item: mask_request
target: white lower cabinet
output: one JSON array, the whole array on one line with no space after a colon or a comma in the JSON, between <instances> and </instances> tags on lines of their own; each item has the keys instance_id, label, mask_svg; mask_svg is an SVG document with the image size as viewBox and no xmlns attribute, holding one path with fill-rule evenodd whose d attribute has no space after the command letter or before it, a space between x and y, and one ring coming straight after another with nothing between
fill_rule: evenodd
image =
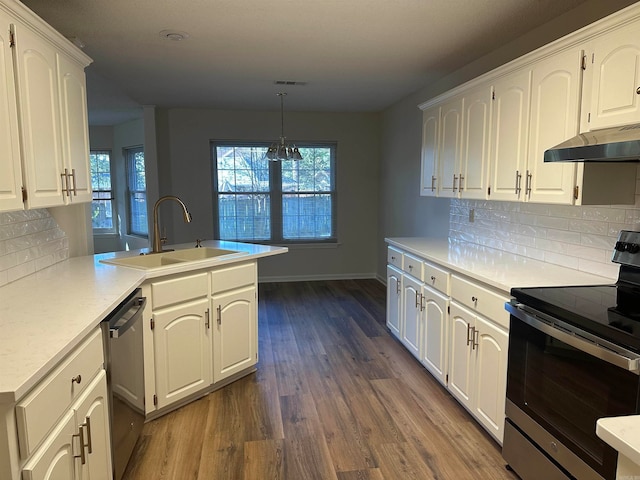
<instances>
[{"instance_id":1,"label":"white lower cabinet","mask_svg":"<svg viewBox=\"0 0 640 480\"><path fill-rule=\"evenodd\" d=\"M111 456L109 422L109 409L107 395L106 372L101 370L72 407L66 413L51 433L47 436L42 444L34 453L22 469L22 480L106 480L111 478Z\"/></svg>"},{"instance_id":2,"label":"white lower cabinet","mask_svg":"<svg viewBox=\"0 0 640 480\"><path fill-rule=\"evenodd\" d=\"M257 266L255 261L158 278L143 285L144 294L150 298L151 320L143 331L146 410L147 418L159 415L213 389L223 381L247 371L257 363Z\"/></svg>"},{"instance_id":3,"label":"white lower cabinet","mask_svg":"<svg viewBox=\"0 0 640 480\"><path fill-rule=\"evenodd\" d=\"M401 300L402 296L402 272L398 269L392 266L387 266L387 297L386 320L386 324L390 331L398 338L400 338L401 326L400 322L402 317L401 310L402 304Z\"/></svg>"},{"instance_id":4,"label":"white lower cabinet","mask_svg":"<svg viewBox=\"0 0 640 480\"><path fill-rule=\"evenodd\" d=\"M208 297L198 300L184 303L154 312L154 323L153 332L155 352L155 372L157 403L157 408L163 408L207 387L212 383L211 364L211 339L206 324L207 309L210 307Z\"/></svg>"},{"instance_id":5,"label":"white lower cabinet","mask_svg":"<svg viewBox=\"0 0 640 480\"><path fill-rule=\"evenodd\" d=\"M422 284L418 281L409 275L403 274L402 279L402 324L400 340L412 355L419 359L420 357L420 345L422 329L422 312L420 303L422 292Z\"/></svg>"},{"instance_id":6,"label":"white lower cabinet","mask_svg":"<svg viewBox=\"0 0 640 480\"><path fill-rule=\"evenodd\" d=\"M452 301L450 307L451 341L451 357L449 375L449 390L501 444L504 428L506 384L506 372L508 341L508 332L504 329Z\"/></svg>"},{"instance_id":7,"label":"white lower cabinet","mask_svg":"<svg viewBox=\"0 0 640 480\"><path fill-rule=\"evenodd\" d=\"M402 253L402 261L387 265L387 324L390 330L402 343L442 385L449 389L451 393L497 441L502 444L505 417L506 377L509 315L503 307L508 297L501 292L457 274L426 260L420 260L411 254ZM390 255L397 259L401 252L390 248Z\"/></svg>"},{"instance_id":8,"label":"white lower cabinet","mask_svg":"<svg viewBox=\"0 0 640 480\"><path fill-rule=\"evenodd\" d=\"M422 303L423 307L424 327L422 351L420 358L421 362L431 373L441 383L446 386L447 382L448 352L448 316L447 312L449 303L448 297L426 286L423 289L423 298Z\"/></svg>"},{"instance_id":9,"label":"white lower cabinet","mask_svg":"<svg viewBox=\"0 0 640 480\"><path fill-rule=\"evenodd\" d=\"M214 382L218 382L227 378L234 374L254 365L257 361L257 335L256 289L255 284L220 293L213 296L212 300L216 313L216 323L214 327L214 356L213 360L214 372Z\"/></svg>"}]
</instances>

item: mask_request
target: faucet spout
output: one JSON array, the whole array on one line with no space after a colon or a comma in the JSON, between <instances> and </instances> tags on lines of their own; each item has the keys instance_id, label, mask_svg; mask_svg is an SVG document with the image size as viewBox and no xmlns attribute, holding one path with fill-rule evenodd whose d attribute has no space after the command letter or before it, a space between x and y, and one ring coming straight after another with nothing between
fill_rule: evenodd
<instances>
[{"instance_id":1,"label":"faucet spout","mask_svg":"<svg viewBox=\"0 0 640 480\"><path fill-rule=\"evenodd\" d=\"M182 207L183 213L183 218L185 223L190 223L192 219L191 215L188 211L186 206L182 200L176 196L168 195L159 198L154 205L153 212L153 240L152 253L159 253L163 251L162 246L161 238L159 230L158 213L159 205L165 201L170 200L177 202Z\"/></svg>"}]
</instances>

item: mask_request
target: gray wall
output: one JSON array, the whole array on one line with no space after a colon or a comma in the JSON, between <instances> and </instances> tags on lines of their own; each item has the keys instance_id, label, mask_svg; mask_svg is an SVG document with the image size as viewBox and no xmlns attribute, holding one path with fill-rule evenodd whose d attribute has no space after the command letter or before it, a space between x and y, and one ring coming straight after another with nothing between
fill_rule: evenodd
<instances>
[{"instance_id":1,"label":"gray wall","mask_svg":"<svg viewBox=\"0 0 640 480\"><path fill-rule=\"evenodd\" d=\"M327 113L303 113L289 112L285 110L285 135L292 140L337 142L337 152L338 246L333 247L324 245L292 247L288 254L261 260L260 279L304 279L373 277L377 272L376 249L378 238L379 173L381 126L379 114ZM194 242L196 238L212 239L213 233L213 205L211 140L248 140L275 141L280 135L280 112L228 111L201 109L158 109L156 113L159 186L159 195L174 194L184 200L193 216L193 223L184 224L178 207L163 203L161 214L162 223L166 227L170 243Z\"/></svg>"},{"instance_id":2,"label":"gray wall","mask_svg":"<svg viewBox=\"0 0 640 480\"><path fill-rule=\"evenodd\" d=\"M380 277L385 277L386 251L385 237L404 236L432 236L446 238L448 234L450 201L446 199L419 197L421 134L422 115L418 105L446 91L540 47L635 2L628 0L589 0L579 7L524 35L517 40L481 58L448 76L428 85L389 108L383 113L382 150L380 183L379 232L377 250L378 273Z\"/></svg>"}]
</instances>

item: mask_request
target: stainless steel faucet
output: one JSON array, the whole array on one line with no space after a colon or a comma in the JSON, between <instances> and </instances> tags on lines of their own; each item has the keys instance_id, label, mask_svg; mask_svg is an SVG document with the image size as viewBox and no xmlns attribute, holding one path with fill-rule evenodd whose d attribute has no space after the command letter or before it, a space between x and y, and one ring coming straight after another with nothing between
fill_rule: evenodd
<instances>
[{"instance_id":1,"label":"stainless steel faucet","mask_svg":"<svg viewBox=\"0 0 640 480\"><path fill-rule=\"evenodd\" d=\"M191 215L188 211L186 206L183 201L176 196L168 195L159 198L154 205L153 212L153 244L152 253L159 253L163 251L161 238L159 229L158 216L158 209L160 204L167 200L172 200L177 202L183 208L183 216L185 223L190 223L192 219Z\"/></svg>"}]
</instances>

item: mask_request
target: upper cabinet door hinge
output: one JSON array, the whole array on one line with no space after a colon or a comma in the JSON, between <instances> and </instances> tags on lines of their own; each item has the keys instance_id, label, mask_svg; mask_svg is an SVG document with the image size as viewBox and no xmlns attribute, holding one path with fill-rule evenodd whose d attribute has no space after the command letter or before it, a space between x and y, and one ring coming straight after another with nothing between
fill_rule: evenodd
<instances>
[{"instance_id":1,"label":"upper cabinet door hinge","mask_svg":"<svg viewBox=\"0 0 640 480\"><path fill-rule=\"evenodd\" d=\"M581 62L581 66L582 70L586 70L587 62L587 56L583 54Z\"/></svg>"}]
</instances>

